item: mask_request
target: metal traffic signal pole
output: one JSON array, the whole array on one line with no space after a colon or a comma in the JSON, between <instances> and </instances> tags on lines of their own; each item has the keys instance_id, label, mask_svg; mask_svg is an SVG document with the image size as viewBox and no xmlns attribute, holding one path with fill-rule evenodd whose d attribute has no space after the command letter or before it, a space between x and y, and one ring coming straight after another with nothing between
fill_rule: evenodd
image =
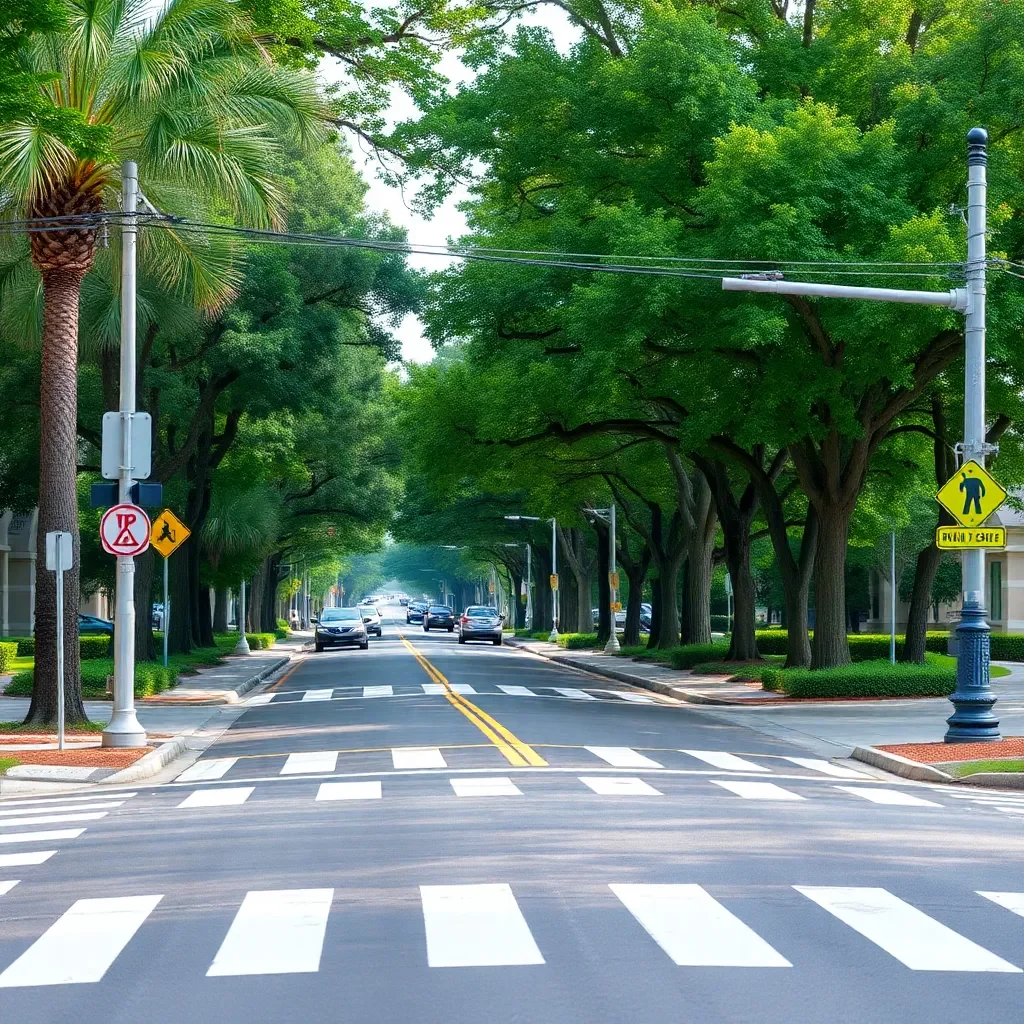
<instances>
[{"instance_id":1,"label":"metal traffic signal pole","mask_svg":"<svg viewBox=\"0 0 1024 1024\"><path fill-rule=\"evenodd\" d=\"M131 502L132 447L131 442L132 418L135 412L136 378L136 253L137 234L136 215L138 196L137 165L127 160L122 167L122 209L124 214L121 231L122 251L120 369L120 410L122 451L118 489L119 503ZM102 733L102 747L141 747L146 745L146 735L137 718L134 706L135 612L134 594L135 564L133 555L117 555L116 564L114 636L115 648L113 710L111 720Z\"/></svg>"},{"instance_id":2,"label":"metal traffic signal pole","mask_svg":"<svg viewBox=\"0 0 1024 1024\"><path fill-rule=\"evenodd\" d=\"M808 283L773 279L773 275L723 279L723 290L854 299L933 305L965 313L965 424L962 451L963 465L974 458L981 466L992 448L985 442L985 375L987 132L978 126L967 132L968 160L968 197L966 287L942 292L915 291ZM990 687L990 630L983 605L985 549L967 549L962 552L963 580L963 606L958 627L957 686L950 699L956 709L947 722L946 743L999 740L998 721L992 711L996 699Z\"/></svg>"}]
</instances>

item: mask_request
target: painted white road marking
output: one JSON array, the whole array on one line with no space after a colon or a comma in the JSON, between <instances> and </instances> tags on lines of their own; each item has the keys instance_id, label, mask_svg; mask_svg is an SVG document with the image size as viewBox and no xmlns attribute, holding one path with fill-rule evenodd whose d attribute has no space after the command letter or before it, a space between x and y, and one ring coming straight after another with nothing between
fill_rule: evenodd
<instances>
[{"instance_id":1,"label":"painted white road marking","mask_svg":"<svg viewBox=\"0 0 1024 1024\"><path fill-rule=\"evenodd\" d=\"M631 748L625 747L585 746L587 750L614 767L635 768L661 768L662 765Z\"/></svg>"},{"instance_id":2,"label":"painted white road marking","mask_svg":"<svg viewBox=\"0 0 1024 1024\"><path fill-rule=\"evenodd\" d=\"M66 839L75 839L87 830L84 828L33 832L0 835L0 844L12 844L26 842L51 842Z\"/></svg>"},{"instance_id":3,"label":"painted white road marking","mask_svg":"<svg viewBox=\"0 0 1024 1024\"><path fill-rule=\"evenodd\" d=\"M545 962L508 884L468 884L454 885L420 886L426 936L428 964L432 967L455 967L533 965Z\"/></svg>"},{"instance_id":4,"label":"painted white road marking","mask_svg":"<svg viewBox=\"0 0 1024 1024\"><path fill-rule=\"evenodd\" d=\"M864 887L793 887L912 970L1021 973L1020 969L973 942L882 888Z\"/></svg>"},{"instance_id":5,"label":"painted white road marking","mask_svg":"<svg viewBox=\"0 0 1024 1024\"><path fill-rule=\"evenodd\" d=\"M461 683L451 683L450 686L452 691L461 694L476 694L477 692L474 687L469 684Z\"/></svg>"},{"instance_id":6,"label":"painted white road marking","mask_svg":"<svg viewBox=\"0 0 1024 1024\"><path fill-rule=\"evenodd\" d=\"M552 687L552 689L563 696L575 699L592 701L597 699L592 695L578 688Z\"/></svg>"},{"instance_id":7,"label":"painted white road marking","mask_svg":"<svg viewBox=\"0 0 1024 1024\"><path fill-rule=\"evenodd\" d=\"M0 881L0 895L3 895L12 890L19 882L19 880L9 880L7 881Z\"/></svg>"},{"instance_id":8,"label":"painted white road marking","mask_svg":"<svg viewBox=\"0 0 1024 1024\"><path fill-rule=\"evenodd\" d=\"M280 772L280 775L334 772L337 765L338 751L313 751L311 752L301 752L289 754Z\"/></svg>"},{"instance_id":9,"label":"painted white road marking","mask_svg":"<svg viewBox=\"0 0 1024 1024\"><path fill-rule=\"evenodd\" d=\"M773 783L763 782L750 782L727 780L709 780L714 784L728 790L745 799L792 801L804 800L802 796Z\"/></svg>"},{"instance_id":10,"label":"painted white road marking","mask_svg":"<svg viewBox=\"0 0 1024 1024\"><path fill-rule=\"evenodd\" d=\"M713 766L724 770L766 772L771 771L768 768L726 752L701 750L681 750L686 754Z\"/></svg>"},{"instance_id":11,"label":"painted white road marking","mask_svg":"<svg viewBox=\"0 0 1024 1024\"><path fill-rule=\"evenodd\" d=\"M979 895L994 902L1018 915L1024 917L1024 893L1009 892L977 891Z\"/></svg>"},{"instance_id":12,"label":"painted white road marking","mask_svg":"<svg viewBox=\"0 0 1024 1024\"><path fill-rule=\"evenodd\" d=\"M836 785L834 788L878 804L908 806L942 807L942 805L934 802L899 790L871 787L848 786Z\"/></svg>"},{"instance_id":13,"label":"painted white road marking","mask_svg":"<svg viewBox=\"0 0 1024 1024\"><path fill-rule=\"evenodd\" d=\"M0 828L6 827L43 824L50 824L97 820L106 817L107 812L76 813L36 815L30 817L14 818L4 820L0 819Z\"/></svg>"},{"instance_id":14,"label":"painted white road marking","mask_svg":"<svg viewBox=\"0 0 1024 1024\"><path fill-rule=\"evenodd\" d=\"M322 783L319 788L316 798L317 801L324 801L362 799L380 799L382 795L381 781L360 782Z\"/></svg>"},{"instance_id":15,"label":"painted white road marking","mask_svg":"<svg viewBox=\"0 0 1024 1024\"><path fill-rule=\"evenodd\" d=\"M787 967L793 966L755 932L696 884L610 884L610 888L648 933L678 966Z\"/></svg>"},{"instance_id":16,"label":"painted white road marking","mask_svg":"<svg viewBox=\"0 0 1024 1024\"><path fill-rule=\"evenodd\" d=\"M784 759L799 766L837 778L858 779L873 778L869 774L851 769L847 767L834 764L826 760L809 758L786 756Z\"/></svg>"},{"instance_id":17,"label":"painted white road marking","mask_svg":"<svg viewBox=\"0 0 1024 1024\"><path fill-rule=\"evenodd\" d=\"M420 684L425 695L443 695L445 692L445 688L442 684L436 683L429 683L425 684Z\"/></svg>"},{"instance_id":18,"label":"painted white road marking","mask_svg":"<svg viewBox=\"0 0 1024 1024\"><path fill-rule=\"evenodd\" d=\"M32 945L0 975L0 987L41 986L98 982L163 897L160 895L136 896L79 900Z\"/></svg>"},{"instance_id":19,"label":"painted white road marking","mask_svg":"<svg viewBox=\"0 0 1024 1024\"><path fill-rule=\"evenodd\" d=\"M460 797L489 796L522 795L522 791L514 784L510 778L454 778L449 780L456 795Z\"/></svg>"},{"instance_id":20,"label":"painted white road marking","mask_svg":"<svg viewBox=\"0 0 1024 1024\"><path fill-rule=\"evenodd\" d=\"M439 748L392 748L393 767L397 769L446 768L447 764Z\"/></svg>"},{"instance_id":21,"label":"painted white road marking","mask_svg":"<svg viewBox=\"0 0 1024 1024\"><path fill-rule=\"evenodd\" d=\"M304 692L300 702L324 701L330 700L333 695L333 688L324 688L315 690L308 690Z\"/></svg>"},{"instance_id":22,"label":"painted white road marking","mask_svg":"<svg viewBox=\"0 0 1024 1024\"><path fill-rule=\"evenodd\" d=\"M523 696L537 696L537 694L526 686L498 684L497 688L508 695Z\"/></svg>"},{"instance_id":23,"label":"painted white road marking","mask_svg":"<svg viewBox=\"0 0 1024 1024\"><path fill-rule=\"evenodd\" d=\"M369 685L363 687L363 696L367 698L378 697L388 697L393 696L393 685Z\"/></svg>"},{"instance_id":24,"label":"painted white road marking","mask_svg":"<svg viewBox=\"0 0 1024 1024\"><path fill-rule=\"evenodd\" d=\"M52 850L50 851L39 851L30 853L8 854L0 854L0 868L9 867L34 866L45 862L57 852Z\"/></svg>"},{"instance_id":25,"label":"painted white road marking","mask_svg":"<svg viewBox=\"0 0 1024 1024\"><path fill-rule=\"evenodd\" d=\"M200 760L176 777L175 782L181 782L207 781L222 778L237 762L239 758L213 758L215 759Z\"/></svg>"},{"instance_id":26,"label":"painted white road marking","mask_svg":"<svg viewBox=\"0 0 1024 1024\"><path fill-rule=\"evenodd\" d=\"M597 777L579 777L579 780L596 793L601 795L624 796L633 796L637 795L648 796L652 795L659 796L663 794L639 778L611 776L613 777L599 776Z\"/></svg>"},{"instance_id":27,"label":"painted white road marking","mask_svg":"<svg viewBox=\"0 0 1024 1024\"><path fill-rule=\"evenodd\" d=\"M244 803L252 793L255 787L245 787L199 790L192 793L177 806L182 808L211 807L237 805Z\"/></svg>"},{"instance_id":28,"label":"painted white road marking","mask_svg":"<svg viewBox=\"0 0 1024 1024\"><path fill-rule=\"evenodd\" d=\"M102 802L67 805L59 805L53 804L36 807L19 806L15 809L0 811L0 819L19 814L28 814L37 815L62 812L75 812L99 810L109 810L122 806L122 801L106 801ZM5 825L6 821L0 820L0 825Z\"/></svg>"},{"instance_id":29,"label":"painted white road marking","mask_svg":"<svg viewBox=\"0 0 1024 1024\"><path fill-rule=\"evenodd\" d=\"M271 703L271 702L277 694L273 693L263 693L250 698L245 703L250 706L263 705Z\"/></svg>"},{"instance_id":30,"label":"painted white road marking","mask_svg":"<svg viewBox=\"0 0 1024 1024\"><path fill-rule=\"evenodd\" d=\"M318 972L328 917L334 893L333 888L288 890L252 891L247 893L206 976L231 976Z\"/></svg>"},{"instance_id":31,"label":"painted white road marking","mask_svg":"<svg viewBox=\"0 0 1024 1024\"><path fill-rule=\"evenodd\" d=\"M605 690L601 692L612 694L617 697L628 702L649 704L656 703L653 698L643 695L627 691Z\"/></svg>"},{"instance_id":32,"label":"painted white road marking","mask_svg":"<svg viewBox=\"0 0 1024 1024\"><path fill-rule=\"evenodd\" d=\"M51 797L46 799L20 800L4 800L4 806L13 809L2 812L6 814L12 814L21 813L23 808L36 807L41 811L51 809L64 809L65 805L93 802L106 804L114 800L121 801L136 796L136 792L122 793L116 792L109 796L93 794L88 796L73 796Z\"/></svg>"}]
</instances>

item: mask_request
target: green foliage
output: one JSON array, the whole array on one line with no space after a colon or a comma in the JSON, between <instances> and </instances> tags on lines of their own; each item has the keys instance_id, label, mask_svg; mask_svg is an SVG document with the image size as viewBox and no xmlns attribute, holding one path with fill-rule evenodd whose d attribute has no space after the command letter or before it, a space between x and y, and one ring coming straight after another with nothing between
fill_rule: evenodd
<instances>
[{"instance_id":1,"label":"green foliage","mask_svg":"<svg viewBox=\"0 0 1024 1024\"><path fill-rule=\"evenodd\" d=\"M251 651L266 650L272 648L278 638L277 633L256 633L246 632L246 639ZM214 638L219 650L230 652L238 642L239 636L237 632L215 634Z\"/></svg>"},{"instance_id":2,"label":"green foliage","mask_svg":"<svg viewBox=\"0 0 1024 1024\"><path fill-rule=\"evenodd\" d=\"M685 645L672 649L669 653L671 666L676 669L690 669L699 664L724 659L728 653L729 649L728 643L717 642L719 643Z\"/></svg>"},{"instance_id":3,"label":"green foliage","mask_svg":"<svg viewBox=\"0 0 1024 1024\"><path fill-rule=\"evenodd\" d=\"M728 615L711 614L710 619L712 632L727 632L729 628L729 619Z\"/></svg>"},{"instance_id":4,"label":"green foliage","mask_svg":"<svg viewBox=\"0 0 1024 1024\"><path fill-rule=\"evenodd\" d=\"M140 661L135 664L134 691L136 697L152 696L175 685L183 666L171 662L165 670L161 663ZM106 680L114 671L114 660L106 657L83 661L81 669L82 693L84 699L100 700L111 699L106 693ZM28 671L16 675L5 691L10 696L31 696L34 672Z\"/></svg>"},{"instance_id":5,"label":"green foliage","mask_svg":"<svg viewBox=\"0 0 1024 1024\"><path fill-rule=\"evenodd\" d=\"M16 766L21 763L16 757L0 757L0 775L3 775L8 769Z\"/></svg>"},{"instance_id":6,"label":"green foliage","mask_svg":"<svg viewBox=\"0 0 1024 1024\"><path fill-rule=\"evenodd\" d=\"M80 635L79 640L80 656L83 661L109 657L111 650L111 638L106 635Z\"/></svg>"},{"instance_id":7,"label":"green foliage","mask_svg":"<svg viewBox=\"0 0 1024 1024\"><path fill-rule=\"evenodd\" d=\"M998 759L976 760L944 765L944 769L950 774L960 778L983 772L1018 773L1024 773L1024 759L1016 758L1009 758L1005 759Z\"/></svg>"},{"instance_id":8,"label":"green foliage","mask_svg":"<svg viewBox=\"0 0 1024 1024\"><path fill-rule=\"evenodd\" d=\"M850 647L851 659L856 662L889 657L890 636L886 634L849 634L847 638ZM787 651L787 631L778 629L756 631L756 638L759 652L764 656L771 655L785 655ZM926 650L933 653L946 654L949 632L935 631L926 633ZM903 634L896 634L896 647L897 659L902 655L904 639ZM1020 650L1024 654L1024 643ZM808 635L813 637L813 631Z\"/></svg>"},{"instance_id":9,"label":"green foliage","mask_svg":"<svg viewBox=\"0 0 1024 1024\"><path fill-rule=\"evenodd\" d=\"M1013 634L991 633L990 638L990 656L992 660L1010 661L1019 662L1024 661L1024 635Z\"/></svg>"},{"instance_id":10,"label":"green foliage","mask_svg":"<svg viewBox=\"0 0 1024 1024\"><path fill-rule=\"evenodd\" d=\"M18 654L18 646L17 642L0 642L0 674L6 673L9 669L10 664Z\"/></svg>"},{"instance_id":11,"label":"green foliage","mask_svg":"<svg viewBox=\"0 0 1024 1024\"><path fill-rule=\"evenodd\" d=\"M598 638L596 633L559 633L558 646L564 649L571 650L576 650L593 649L598 647Z\"/></svg>"},{"instance_id":12,"label":"green foliage","mask_svg":"<svg viewBox=\"0 0 1024 1024\"><path fill-rule=\"evenodd\" d=\"M955 688L956 668L930 661L923 665L891 664L887 661L871 660L844 667L818 670L769 668L764 669L761 676L764 689L782 693L795 698L868 698L935 697L948 696Z\"/></svg>"},{"instance_id":13,"label":"green foliage","mask_svg":"<svg viewBox=\"0 0 1024 1024\"><path fill-rule=\"evenodd\" d=\"M17 643L17 657L33 657L35 652L35 636L32 637L13 637L7 638L9 642Z\"/></svg>"}]
</instances>

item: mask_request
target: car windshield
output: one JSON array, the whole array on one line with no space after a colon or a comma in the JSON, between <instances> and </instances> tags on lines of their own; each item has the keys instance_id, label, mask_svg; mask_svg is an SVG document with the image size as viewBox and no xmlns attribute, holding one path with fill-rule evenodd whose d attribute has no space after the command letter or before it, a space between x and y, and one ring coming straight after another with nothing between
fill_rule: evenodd
<instances>
[{"instance_id":1,"label":"car windshield","mask_svg":"<svg viewBox=\"0 0 1024 1024\"><path fill-rule=\"evenodd\" d=\"M360 614L358 610L354 608L328 608L323 611L320 618L321 622L344 621L354 621L360 619Z\"/></svg>"},{"instance_id":2,"label":"car windshield","mask_svg":"<svg viewBox=\"0 0 1024 1024\"><path fill-rule=\"evenodd\" d=\"M496 609L483 606L478 607L471 607L467 608L466 613L467 617L495 617L497 613Z\"/></svg>"},{"instance_id":3,"label":"car windshield","mask_svg":"<svg viewBox=\"0 0 1024 1024\"><path fill-rule=\"evenodd\" d=\"M432 606L429 610L431 614L450 614L450 609L446 606Z\"/></svg>"}]
</instances>

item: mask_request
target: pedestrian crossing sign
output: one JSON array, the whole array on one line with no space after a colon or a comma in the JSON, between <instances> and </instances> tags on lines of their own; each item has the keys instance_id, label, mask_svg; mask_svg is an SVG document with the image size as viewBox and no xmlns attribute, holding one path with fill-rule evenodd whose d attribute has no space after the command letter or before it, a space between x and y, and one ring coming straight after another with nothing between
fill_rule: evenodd
<instances>
[{"instance_id":1,"label":"pedestrian crossing sign","mask_svg":"<svg viewBox=\"0 0 1024 1024\"><path fill-rule=\"evenodd\" d=\"M1001 506L1008 494L983 466L971 459L963 465L940 489L936 496L937 500L954 518L962 527L978 527Z\"/></svg>"},{"instance_id":2,"label":"pedestrian crossing sign","mask_svg":"<svg viewBox=\"0 0 1024 1024\"><path fill-rule=\"evenodd\" d=\"M165 509L153 523L150 543L164 558L168 558L177 548L187 540L191 532L169 509Z\"/></svg>"}]
</instances>

